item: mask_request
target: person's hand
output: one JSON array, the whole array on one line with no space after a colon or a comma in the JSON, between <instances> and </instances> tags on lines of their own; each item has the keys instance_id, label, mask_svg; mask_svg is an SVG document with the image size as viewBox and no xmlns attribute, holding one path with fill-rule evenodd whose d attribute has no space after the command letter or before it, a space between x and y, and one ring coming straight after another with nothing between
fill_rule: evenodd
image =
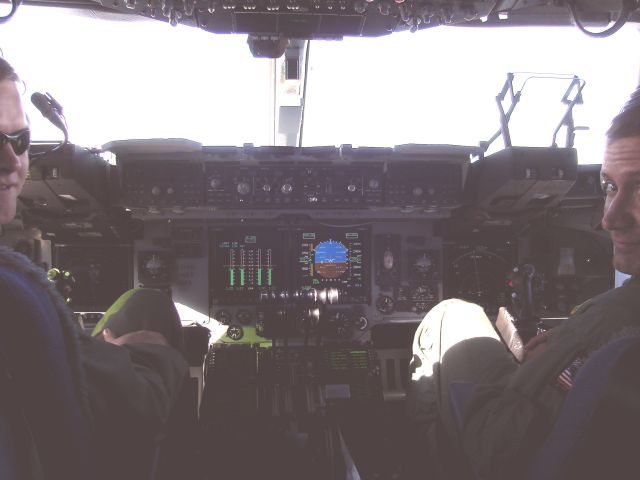
<instances>
[{"instance_id":1,"label":"person's hand","mask_svg":"<svg viewBox=\"0 0 640 480\"><path fill-rule=\"evenodd\" d=\"M549 329L544 332L537 335L529 340L524 346L524 355L523 362L530 360L534 358L543 353L546 349L547 343L549 339L553 332L553 329Z\"/></svg>"},{"instance_id":2,"label":"person's hand","mask_svg":"<svg viewBox=\"0 0 640 480\"><path fill-rule=\"evenodd\" d=\"M169 346L168 342L164 336L158 332L146 330L140 330L128 333L118 337L116 337L110 329L105 328L102 333L105 341L120 346L130 343L148 343Z\"/></svg>"}]
</instances>

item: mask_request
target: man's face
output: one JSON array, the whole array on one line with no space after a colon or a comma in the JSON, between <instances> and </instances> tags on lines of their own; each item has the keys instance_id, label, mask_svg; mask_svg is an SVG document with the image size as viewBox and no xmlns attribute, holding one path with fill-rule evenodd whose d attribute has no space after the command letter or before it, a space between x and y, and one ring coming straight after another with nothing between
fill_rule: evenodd
<instances>
[{"instance_id":1,"label":"man's face","mask_svg":"<svg viewBox=\"0 0 640 480\"><path fill-rule=\"evenodd\" d=\"M28 151L16 156L9 141L0 146L0 225L11 221L15 215L16 210L17 198L23 187L28 169ZM16 82L9 80L2 80L0 84L0 133L12 134L27 127L26 117L22 107L21 99Z\"/></svg>"},{"instance_id":2,"label":"man's face","mask_svg":"<svg viewBox=\"0 0 640 480\"><path fill-rule=\"evenodd\" d=\"M604 229L610 232L614 250L613 264L616 269L622 272L633 275L640 276L640 136L614 140L607 146L601 172L601 178L603 189L606 195L602 225Z\"/></svg>"}]
</instances>

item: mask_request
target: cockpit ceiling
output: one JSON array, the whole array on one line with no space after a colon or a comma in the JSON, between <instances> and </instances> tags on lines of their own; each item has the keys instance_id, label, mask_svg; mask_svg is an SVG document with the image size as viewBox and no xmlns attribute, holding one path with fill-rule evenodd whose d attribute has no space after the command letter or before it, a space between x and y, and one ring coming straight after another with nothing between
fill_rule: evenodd
<instances>
[{"instance_id":1,"label":"cockpit ceiling","mask_svg":"<svg viewBox=\"0 0 640 480\"><path fill-rule=\"evenodd\" d=\"M414 31L443 25L480 26L570 25L577 13L582 24L601 29L622 16L631 21L640 22L640 14L636 0L568 0L564 1L544 0L274 0L39 0L35 1L27 0L25 4L87 9L97 16L112 18L115 12L120 20L131 20L137 16L177 24L189 25L213 33L232 33L247 34L258 42L286 38L309 39L338 39L348 36L377 37L405 30Z\"/></svg>"}]
</instances>

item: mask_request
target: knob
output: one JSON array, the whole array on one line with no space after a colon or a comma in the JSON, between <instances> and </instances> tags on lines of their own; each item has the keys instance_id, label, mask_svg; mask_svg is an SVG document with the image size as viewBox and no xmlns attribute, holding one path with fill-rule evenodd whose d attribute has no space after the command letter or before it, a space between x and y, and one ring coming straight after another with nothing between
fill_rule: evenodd
<instances>
[{"instance_id":1,"label":"knob","mask_svg":"<svg viewBox=\"0 0 640 480\"><path fill-rule=\"evenodd\" d=\"M421 187L417 186L413 188L412 192L413 196L418 197L422 195L423 194L423 190Z\"/></svg>"},{"instance_id":2,"label":"knob","mask_svg":"<svg viewBox=\"0 0 640 480\"><path fill-rule=\"evenodd\" d=\"M362 331L366 330L369 324L369 322L366 316L362 315L361 315L354 321L354 325L358 330Z\"/></svg>"},{"instance_id":3,"label":"knob","mask_svg":"<svg viewBox=\"0 0 640 480\"><path fill-rule=\"evenodd\" d=\"M236 313L236 319L243 325L247 325L251 322L252 318L252 314L249 310L245 309L239 309Z\"/></svg>"},{"instance_id":4,"label":"knob","mask_svg":"<svg viewBox=\"0 0 640 480\"><path fill-rule=\"evenodd\" d=\"M212 178L209 183L210 187L215 190L216 189L218 189L222 184L222 183L221 179L217 178Z\"/></svg>"},{"instance_id":5,"label":"knob","mask_svg":"<svg viewBox=\"0 0 640 480\"><path fill-rule=\"evenodd\" d=\"M319 290L317 292L317 300L324 304L333 304L338 302L340 296L339 291L337 288L330 287L325 289Z\"/></svg>"},{"instance_id":6,"label":"knob","mask_svg":"<svg viewBox=\"0 0 640 480\"><path fill-rule=\"evenodd\" d=\"M369 180L368 185L370 189L376 190L380 188L380 182L377 178L373 178Z\"/></svg>"},{"instance_id":7,"label":"knob","mask_svg":"<svg viewBox=\"0 0 640 480\"><path fill-rule=\"evenodd\" d=\"M376 302L376 307L379 312L386 314L390 313L394 310L395 304L394 306L394 301L390 296L381 295Z\"/></svg>"},{"instance_id":8,"label":"knob","mask_svg":"<svg viewBox=\"0 0 640 480\"><path fill-rule=\"evenodd\" d=\"M238 194L242 195L246 195L250 193L251 191L251 187L249 183L245 181L244 181L237 183L237 190Z\"/></svg>"},{"instance_id":9,"label":"knob","mask_svg":"<svg viewBox=\"0 0 640 480\"><path fill-rule=\"evenodd\" d=\"M160 195L161 193L161 188L158 186L153 186L151 190L151 194L156 197Z\"/></svg>"},{"instance_id":10,"label":"knob","mask_svg":"<svg viewBox=\"0 0 640 480\"><path fill-rule=\"evenodd\" d=\"M284 183L281 187L280 189L282 193L282 194L287 195L291 193L293 189L293 186L289 183Z\"/></svg>"},{"instance_id":11,"label":"knob","mask_svg":"<svg viewBox=\"0 0 640 480\"><path fill-rule=\"evenodd\" d=\"M227 310L221 309L216 312L214 318L221 324L225 325L229 325L231 321L231 315Z\"/></svg>"},{"instance_id":12,"label":"knob","mask_svg":"<svg viewBox=\"0 0 640 480\"><path fill-rule=\"evenodd\" d=\"M168 187L166 191L166 192L168 195L172 195L176 192L175 191L173 187Z\"/></svg>"},{"instance_id":13,"label":"knob","mask_svg":"<svg viewBox=\"0 0 640 480\"><path fill-rule=\"evenodd\" d=\"M356 191L357 190L357 186L354 184L352 183L347 186L347 188L348 192L352 193Z\"/></svg>"},{"instance_id":14,"label":"knob","mask_svg":"<svg viewBox=\"0 0 640 480\"><path fill-rule=\"evenodd\" d=\"M262 190L266 193L270 192L271 190L271 185L267 183L266 183L262 186Z\"/></svg>"}]
</instances>

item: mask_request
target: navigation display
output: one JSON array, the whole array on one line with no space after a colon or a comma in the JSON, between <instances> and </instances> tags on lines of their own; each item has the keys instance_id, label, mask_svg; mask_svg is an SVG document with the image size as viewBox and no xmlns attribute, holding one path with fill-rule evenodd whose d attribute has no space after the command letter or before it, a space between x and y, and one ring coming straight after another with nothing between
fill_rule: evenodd
<instances>
[{"instance_id":1,"label":"navigation display","mask_svg":"<svg viewBox=\"0 0 640 480\"><path fill-rule=\"evenodd\" d=\"M313 228L296 230L296 242L298 246L298 268L299 276L298 281L300 288L307 290L313 288L320 289L333 287L339 290L341 303L368 302L370 297L368 277L369 273L365 266L370 264L369 259L369 231L365 228L342 228L321 229Z\"/></svg>"},{"instance_id":2,"label":"navigation display","mask_svg":"<svg viewBox=\"0 0 640 480\"><path fill-rule=\"evenodd\" d=\"M210 272L211 297L214 303L230 304L239 303L257 303L260 294L283 288L282 282L283 276L283 250L286 238L284 232L276 230L261 229L228 229L212 232Z\"/></svg>"}]
</instances>

